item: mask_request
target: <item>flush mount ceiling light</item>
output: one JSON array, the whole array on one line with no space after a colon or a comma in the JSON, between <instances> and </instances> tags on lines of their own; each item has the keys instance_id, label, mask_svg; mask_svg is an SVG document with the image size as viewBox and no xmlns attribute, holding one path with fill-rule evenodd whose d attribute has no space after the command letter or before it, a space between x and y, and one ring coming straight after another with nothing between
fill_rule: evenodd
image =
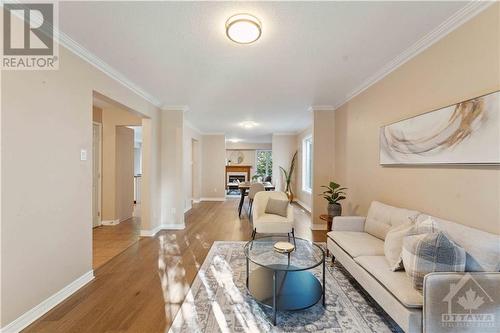
<instances>
[{"instance_id":1,"label":"flush mount ceiling light","mask_svg":"<svg viewBox=\"0 0 500 333\"><path fill-rule=\"evenodd\" d=\"M244 121L239 124L239 126L244 128L246 129L250 129L255 127L259 124L253 121Z\"/></svg>"},{"instance_id":2,"label":"flush mount ceiling light","mask_svg":"<svg viewBox=\"0 0 500 333\"><path fill-rule=\"evenodd\" d=\"M229 39L237 43L242 44L249 44L254 42L260 38L262 30L261 29L261 22L255 17L249 14L238 14L230 17L226 22L226 34Z\"/></svg>"},{"instance_id":3,"label":"flush mount ceiling light","mask_svg":"<svg viewBox=\"0 0 500 333\"><path fill-rule=\"evenodd\" d=\"M233 143L237 143L243 140L239 139L240 138L231 138L226 141L228 141Z\"/></svg>"}]
</instances>

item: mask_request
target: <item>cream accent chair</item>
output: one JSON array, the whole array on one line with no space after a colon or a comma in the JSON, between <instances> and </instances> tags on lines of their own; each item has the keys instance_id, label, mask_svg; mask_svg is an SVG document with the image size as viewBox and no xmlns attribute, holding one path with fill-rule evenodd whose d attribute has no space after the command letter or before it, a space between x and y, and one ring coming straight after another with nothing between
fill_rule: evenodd
<instances>
[{"instance_id":1,"label":"cream accent chair","mask_svg":"<svg viewBox=\"0 0 500 333\"><path fill-rule=\"evenodd\" d=\"M289 200L284 192L270 191L257 192L254 198L253 209L253 226L252 239L255 239L256 233L272 234L277 233L288 234L288 236L292 235L295 239L294 230L294 221L293 208L289 203L287 211L287 217L283 217L283 216L265 213L267 203L270 198L278 200Z\"/></svg>"},{"instance_id":2,"label":"cream accent chair","mask_svg":"<svg viewBox=\"0 0 500 333\"><path fill-rule=\"evenodd\" d=\"M249 202L249 206L248 215L250 218L252 211L253 201L255 196L258 192L265 191L265 188L263 184L261 183L252 183L249 190L248 194Z\"/></svg>"}]
</instances>

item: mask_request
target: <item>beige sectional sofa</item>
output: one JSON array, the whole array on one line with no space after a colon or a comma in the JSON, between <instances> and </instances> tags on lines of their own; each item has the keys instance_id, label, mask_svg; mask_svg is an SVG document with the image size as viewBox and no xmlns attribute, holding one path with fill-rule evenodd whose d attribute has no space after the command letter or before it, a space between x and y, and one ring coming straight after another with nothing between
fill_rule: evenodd
<instances>
[{"instance_id":1,"label":"beige sectional sofa","mask_svg":"<svg viewBox=\"0 0 500 333\"><path fill-rule=\"evenodd\" d=\"M385 235L392 226L407 222L410 217L419 220L427 219L428 215L412 210L394 207L378 202L373 202L370 207L366 218L357 216L335 217L332 224L332 230L327 235L327 247L337 261L341 263L360 284L376 301L398 324L406 332L421 332L424 328L422 318L422 310L425 301L428 307L434 304L440 305L441 299L436 303L431 299L424 300L423 295L412 287L412 283L404 271L391 271L384 254L384 243ZM463 247L467 253L466 270L498 272L500 268L500 239L498 235L485 232L456 223L433 217L439 230L443 231L456 243ZM427 282L431 283L434 279L427 279L427 274L424 284L424 295ZM500 284L500 273L496 276ZM443 277L440 272L440 284Z\"/></svg>"}]
</instances>

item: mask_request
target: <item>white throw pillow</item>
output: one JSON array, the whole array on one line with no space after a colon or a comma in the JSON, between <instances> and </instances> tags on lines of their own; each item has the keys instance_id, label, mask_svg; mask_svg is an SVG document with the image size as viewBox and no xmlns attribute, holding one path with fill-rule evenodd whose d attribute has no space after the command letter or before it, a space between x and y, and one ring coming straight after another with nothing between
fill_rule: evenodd
<instances>
[{"instance_id":1,"label":"white throw pillow","mask_svg":"<svg viewBox=\"0 0 500 333\"><path fill-rule=\"evenodd\" d=\"M401 255L402 253L403 242L403 238L407 236L414 226L414 222L410 219L409 221L400 225L394 226L390 228L386 235L384 243L384 253L387 260L392 271L395 271L403 269L403 264Z\"/></svg>"}]
</instances>

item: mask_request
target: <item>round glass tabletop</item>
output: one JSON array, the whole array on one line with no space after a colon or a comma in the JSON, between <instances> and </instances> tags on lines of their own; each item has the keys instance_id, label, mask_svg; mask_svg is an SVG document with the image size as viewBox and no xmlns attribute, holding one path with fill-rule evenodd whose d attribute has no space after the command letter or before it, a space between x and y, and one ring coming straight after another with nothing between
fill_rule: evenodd
<instances>
[{"instance_id":1,"label":"round glass tabletop","mask_svg":"<svg viewBox=\"0 0 500 333\"><path fill-rule=\"evenodd\" d=\"M295 248L290 254L277 252L274 248L274 244L278 242L289 242L294 245L294 238L285 236L270 236L268 237L262 237L248 242L244 247L244 251L247 258L254 263L260 266L275 270L284 271L298 271L311 269L323 263L325 258L325 254L322 248L316 244L304 239L295 237Z\"/></svg>"}]
</instances>

